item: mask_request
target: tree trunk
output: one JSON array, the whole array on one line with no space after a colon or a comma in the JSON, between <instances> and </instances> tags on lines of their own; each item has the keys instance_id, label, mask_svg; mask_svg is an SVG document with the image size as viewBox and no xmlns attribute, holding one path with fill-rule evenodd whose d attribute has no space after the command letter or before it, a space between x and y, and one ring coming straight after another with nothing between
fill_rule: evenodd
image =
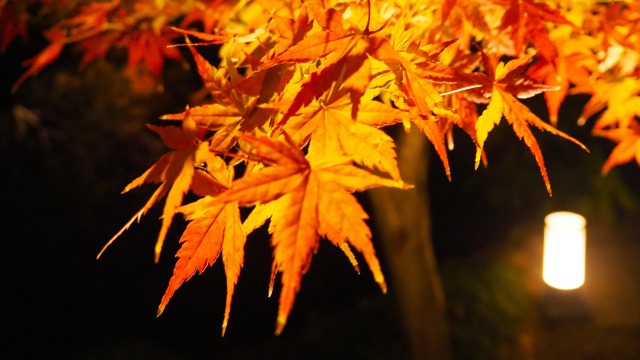
<instances>
[{"instance_id":1,"label":"tree trunk","mask_svg":"<svg viewBox=\"0 0 640 360\"><path fill-rule=\"evenodd\" d=\"M369 192L372 201L376 227L381 237L384 256L390 266L390 288L398 303L405 331L405 335L412 359L428 359L447 360L452 358L450 346L444 295L435 258L431 237L431 223L427 182L429 158L428 144L425 136L414 127L409 133L403 132L397 138L398 160L402 176L405 181L415 185L414 189L403 191L392 189L376 189Z\"/></svg>"}]
</instances>

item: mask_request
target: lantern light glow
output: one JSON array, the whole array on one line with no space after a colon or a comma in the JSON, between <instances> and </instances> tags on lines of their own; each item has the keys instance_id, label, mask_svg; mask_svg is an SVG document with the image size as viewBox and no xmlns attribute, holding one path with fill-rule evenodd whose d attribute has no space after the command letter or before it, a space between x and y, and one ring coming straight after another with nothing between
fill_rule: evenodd
<instances>
[{"instance_id":1,"label":"lantern light glow","mask_svg":"<svg viewBox=\"0 0 640 360\"><path fill-rule=\"evenodd\" d=\"M556 212L545 216L544 246L543 263L543 280L552 287L564 290L568 290L575 289L583 285L585 278L586 226L586 221L584 217L578 214L567 212Z\"/></svg>"}]
</instances>

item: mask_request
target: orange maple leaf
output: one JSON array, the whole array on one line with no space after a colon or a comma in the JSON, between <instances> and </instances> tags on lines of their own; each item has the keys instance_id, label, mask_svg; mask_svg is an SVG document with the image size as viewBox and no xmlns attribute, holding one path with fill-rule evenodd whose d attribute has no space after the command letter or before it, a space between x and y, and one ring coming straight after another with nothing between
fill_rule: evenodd
<instances>
[{"instance_id":1,"label":"orange maple leaf","mask_svg":"<svg viewBox=\"0 0 640 360\"><path fill-rule=\"evenodd\" d=\"M337 90L329 92L321 98L300 110L284 124L283 130L292 135L292 139L300 148L309 142L308 158L322 160L339 154L349 156L354 162L372 169L376 169L388 174L394 179L400 179L393 139L376 127L380 123L387 125L402 121L402 111L380 102L370 101L363 103L357 115L358 119L352 119L350 98L348 92ZM283 112L290 106L273 104L270 106L281 109Z\"/></svg>"},{"instance_id":2,"label":"orange maple leaf","mask_svg":"<svg viewBox=\"0 0 640 360\"><path fill-rule=\"evenodd\" d=\"M494 68L491 64L492 60L488 56L484 56L485 70L492 81L485 85L491 99L487 107L480 116L476 124L478 145L475 164L477 169L481 158L485 141L489 133L500 121L503 115L511 125L518 137L523 140L535 157L548 192L551 196L551 188L542 153L540 148L529 126L532 125L540 129L562 137L576 144L587 151L586 147L577 140L543 121L530 111L527 107L517 100L516 96L522 98L529 97L546 90L551 90L548 86L535 83L524 76L524 70L535 54L530 54L524 57L512 60L506 63L501 62Z\"/></svg>"},{"instance_id":3,"label":"orange maple leaf","mask_svg":"<svg viewBox=\"0 0 640 360\"><path fill-rule=\"evenodd\" d=\"M370 240L371 234L365 222L367 215L350 192L383 186L403 188L407 186L400 181L385 179L353 166L348 158L340 157L310 162L285 133L285 142L261 136L241 135L241 144L253 159L259 159L267 166L233 182L230 188L216 197L214 203L237 202L241 205L268 204L275 202L261 217L263 221L270 216L271 222L269 229L274 249L274 268L283 274L276 330L277 335L283 330L300 286L302 276L309 267L312 256L319 244L319 238L323 236L338 246L348 243L363 254L381 290L386 291L386 285ZM262 221L256 221L257 227Z\"/></svg>"},{"instance_id":4,"label":"orange maple leaf","mask_svg":"<svg viewBox=\"0 0 640 360\"><path fill-rule=\"evenodd\" d=\"M24 40L28 40L27 22L29 19L29 14L27 11L27 4L19 4L14 1L0 1L0 32L3 36L0 36L0 53L4 53L10 43L19 35Z\"/></svg>"},{"instance_id":5,"label":"orange maple leaf","mask_svg":"<svg viewBox=\"0 0 640 360\"><path fill-rule=\"evenodd\" d=\"M592 116L604 110L594 124L593 131L596 132L608 128L626 128L635 117L640 117L640 80L631 77L614 80L601 80L595 81L592 96L586 104L578 122L583 123Z\"/></svg>"},{"instance_id":6,"label":"orange maple leaf","mask_svg":"<svg viewBox=\"0 0 640 360\"><path fill-rule=\"evenodd\" d=\"M306 10L306 7L300 7L298 16L294 19L291 17L283 16L276 14L273 15L273 19L275 23L277 31L279 35L278 40L273 49L273 54L279 54L303 40L304 36L312 29L313 23L310 19Z\"/></svg>"},{"instance_id":7,"label":"orange maple leaf","mask_svg":"<svg viewBox=\"0 0 640 360\"><path fill-rule=\"evenodd\" d=\"M190 222L181 237L180 241L183 245L175 256L179 258L176 264L167 288L158 309L158 316L160 316L171 298L177 289L194 275L197 270L201 274L206 268L214 263L221 253L227 280L227 295L222 330L223 337L226 330L229 318L233 293L242 267L244 256L244 246L246 239L242 226L239 209L237 202L231 202L223 204L215 203L214 197L217 192L210 188L207 196L193 203L180 207L178 211L184 213ZM215 157L215 165L218 169L217 174L227 178L226 186L232 181L232 168L228 168L222 159Z\"/></svg>"},{"instance_id":8,"label":"orange maple leaf","mask_svg":"<svg viewBox=\"0 0 640 360\"><path fill-rule=\"evenodd\" d=\"M521 55L527 46L529 41L534 42L540 52L549 54L551 59L556 52L554 44L549 40L549 36L545 26L545 22L575 26L561 14L559 10L552 8L549 4L542 2L536 2L532 0L505 0L501 2L506 9L500 28L502 30L509 30L511 34L511 38L516 56Z\"/></svg>"},{"instance_id":9,"label":"orange maple leaf","mask_svg":"<svg viewBox=\"0 0 640 360\"><path fill-rule=\"evenodd\" d=\"M640 166L640 124L635 120L631 120L629 127L604 130L597 132L596 135L607 138L612 141L618 143L612 151L602 168L602 173L607 174L612 168L629 162L635 160Z\"/></svg>"},{"instance_id":10,"label":"orange maple leaf","mask_svg":"<svg viewBox=\"0 0 640 360\"><path fill-rule=\"evenodd\" d=\"M182 127L147 125L150 129L159 134L163 141L172 151L162 156L155 164L139 177L135 179L124 189L123 193L144 184L150 184L161 183L147 202L107 243L99 253L98 258L134 221L138 221L154 205L163 198L167 196L163 211L162 224L154 250L154 261L158 262L162 247L169 228L176 212L182 203L184 195L193 187L200 190L206 187L200 176L196 182L192 181L196 175L196 166L209 168L209 164L216 163L215 157L209 150L209 143L197 140L195 122L190 119L187 112ZM211 186L216 187L220 181L213 177L209 181Z\"/></svg>"},{"instance_id":11,"label":"orange maple leaf","mask_svg":"<svg viewBox=\"0 0 640 360\"><path fill-rule=\"evenodd\" d=\"M128 50L128 58L127 67L132 68L143 62L155 77L161 78L165 57L175 60L181 60L183 55L174 47L170 46L175 35L166 28L160 31L148 30L140 30L135 32L123 39L123 42Z\"/></svg>"},{"instance_id":12,"label":"orange maple leaf","mask_svg":"<svg viewBox=\"0 0 640 360\"><path fill-rule=\"evenodd\" d=\"M52 28L45 33L45 37L50 41L50 44L36 56L28 60L24 61L24 65L29 67L20 77L15 83L11 90L14 94L17 90L28 77L35 75L41 71L46 66L58 57L67 41L62 30L56 28Z\"/></svg>"},{"instance_id":13,"label":"orange maple leaf","mask_svg":"<svg viewBox=\"0 0 640 360\"><path fill-rule=\"evenodd\" d=\"M579 88L584 87L592 88L589 84L589 73L582 64L591 57L580 53L573 53L567 54L559 53L552 59L541 58L541 60L533 64L527 73L534 79L542 81L547 85L551 87L557 87L558 90L544 92L544 94L551 124L557 125L559 109L569 92L570 86L572 84Z\"/></svg>"}]
</instances>

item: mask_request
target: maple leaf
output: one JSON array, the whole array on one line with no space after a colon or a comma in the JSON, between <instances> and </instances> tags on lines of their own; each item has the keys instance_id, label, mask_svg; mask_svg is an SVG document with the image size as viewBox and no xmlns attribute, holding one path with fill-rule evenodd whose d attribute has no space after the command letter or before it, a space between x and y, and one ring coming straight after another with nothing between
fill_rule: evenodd
<instances>
[{"instance_id":1,"label":"maple leaf","mask_svg":"<svg viewBox=\"0 0 640 360\"><path fill-rule=\"evenodd\" d=\"M227 290L226 303L222 328L223 337L228 324L233 294L242 266L244 257L244 245L246 241L246 237L243 231L239 208L237 202L231 202L223 204L215 204L213 195L227 188L210 188L205 197L193 203L181 207L177 210L183 213L190 222L181 237L180 241L182 245L175 256L179 258L176 264L173 273L158 309L158 316L160 316L171 298L177 289L197 272L202 273L209 266L213 265L221 253L227 280ZM216 157L213 165L220 169L215 173L227 179L226 186L232 181L232 168L228 168L222 159Z\"/></svg>"},{"instance_id":2,"label":"maple leaf","mask_svg":"<svg viewBox=\"0 0 640 360\"><path fill-rule=\"evenodd\" d=\"M543 92L544 94L551 124L557 125L559 109L569 92L572 83L578 87L590 87L589 73L582 64L586 60L591 57L580 53L574 53L566 54L558 53L553 59L549 60L542 58L529 69L528 74L530 77L543 82L550 87L556 87L557 90Z\"/></svg>"},{"instance_id":3,"label":"maple leaf","mask_svg":"<svg viewBox=\"0 0 640 360\"><path fill-rule=\"evenodd\" d=\"M6 51L8 45L19 35L24 40L28 40L27 23L29 16L25 5L16 3L16 1L0 1L0 28L2 35L0 38L0 54Z\"/></svg>"},{"instance_id":4,"label":"maple leaf","mask_svg":"<svg viewBox=\"0 0 640 360\"><path fill-rule=\"evenodd\" d=\"M524 70L535 54L530 54L524 57L512 60L506 63L500 62L494 69L491 65L492 60L487 56L483 56L485 69L489 78L494 78L491 83L485 84L490 91L490 101L476 123L478 146L476 154L476 169L479 164L483 150L484 143L489 133L500 121L503 115L511 125L518 138L523 140L534 156L538 165L544 182L548 192L551 196L551 188L542 153L537 141L531 132L530 125L562 137L573 142L587 151L585 146L575 139L541 120L515 97L526 98L546 90L551 90L548 86L535 83L523 75Z\"/></svg>"},{"instance_id":5,"label":"maple leaf","mask_svg":"<svg viewBox=\"0 0 640 360\"><path fill-rule=\"evenodd\" d=\"M36 56L28 60L24 61L24 65L29 67L14 84L11 90L14 94L17 90L27 78L38 73L47 65L57 58L62 50L66 42L63 32L57 28L52 28L45 33L45 37L50 41L50 44Z\"/></svg>"},{"instance_id":6,"label":"maple leaf","mask_svg":"<svg viewBox=\"0 0 640 360\"><path fill-rule=\"evenodd\" d=\"M313 23L310 19L306 10L306 7L301 7L298 16L294 19L291 17L274 14L273 19L275 23L278 34L278 40L273 49L273 54L280 54L289 48L303 40L305 35L312 29Z\"/></svg>"},{"instance_id":7,"label":"maple leaf","mask_svg":"<svg viewBox=\"0 0 640 360\"><path fill-rule=\"evenodd\" d=\"M484 39L493 32L493 13L497 12L492 6L491 2L471 0L444 0L441 9L441 26L431 30L431 34L435 32L436 38L453 39L457 39L461 49L471 49L473 43Z\"/></svg>"},{"instance_id":8,"label":"maple leaf","mask_svg":"<svg viewBox=\"0 0 640 360\"><path fill-rule=\"evenodd\" d=\"M593 131L597 132L605 128L614 127L627 128L635 116L640 116L640 80L633 78L624 78L617 81L597 80L592 89L592 96L584 107L579 119L579 123L583 124L588 118L604 110L594 125Z\"/></svg>"},{"instance_id":9,"label":"maple leaf","mask_svg":"<svg viewBox=\"0 0 640 360\"><path fill-rule=\"evenodd\" d=\"M175 60L181 60L182 56L176 48L170 46L175 35L166 28L160 31L148 30L143 30L135 32L123 40L126 44L128 51L128 58L127 67L131 68L135 67L138 63L143 62L155 77L161 78L165 58L169 58Z\"/></svg>"},{"instance_id":10,"label":"maple leaf","mask_svg":"<svg viewBox=\"0 0 640 360\"><path fill-rule=\"evenodd\" d=\"M149 209L165 196L167 197L163 211L161 228L156 243L154 251L154 261L158 262L164 241L177 209L182 203L183 198L192 185L192 181L196 172L196 164L208 164L214 162L207 142L199 142L196 136L195 123L189 118L188 113L183 122L183 127L147 125L148 127L159 135L167 146L173 150L160 158L155 164L139 177L133 180L123 191L124 193L144 184L150 184L161 183L147 202L125 225L118 233L111 238L99 253L98 257L135 221L139 220ZM201 181L194 185L202 189Z\"/></svg>"},{"instance_id":11,"label":"maple leaf","mask_svg":"<svg viewBox=\"0 0 640 360\"><path fill-rule=\"evenodd\" d=\"M516 57L522 54L525 48L528 44L529 36L537 46L538 51L542 54L549 54L549 59L554 58L556 51L553 43L549 40L547 31L545 27L545 22L550 22L559 24L575 26L561 14L559 10L552 8L549 4L542 2L536 2L532 0L508 0L502 2L506 9L500 27L501 30L509 29Z\"/></svg>"},{"instance_id":12,"label":"maple leaf","mask_svg":"<svg viewBox=\"0 0 640 360\"><path fill-rule=\"evenodd\" d=\"M556 86L558 90L544 92L547 107L551 124L557 125L559 109L573 84L573 93L577 88L590 87L591 70L596 62L593 48L597 40L580 32L573 24L569 26L556 26L547 31L546 28L535 30L532 34L533 44L537 49L538 58L527 71L528 76L550 86ZM580 37L572 37L572 33L579 33Z\"/></svg>"},{"instance_id":13,"label":"maple leaf","mask_svg":"<svg viewBox=\"0 0 640 360\"><path fill-rule=\"evenodd\" d=\"M602 170L602 174L607 174L612 168L629 162L635 160L640 166L640 125L636 120L632 120L627 128L618 128L598 131L596 135L606 138L618 144L616 146L612 151L610 155L604 164Z\"/></svg>"},{"instance_id":14,"label":"maple leaf","mask_svg":"<svg viewBox=\"0 0 640 360\"><path fill-rule=\"evenodd\" d=\"M241 135L241 143L254 159L261 159L267 166L233 182L230 188L216 197L215 202L223 203L234 202L244 205L276 203L267 214L271 217L270 231L274 250L274 268L282 273L282 283L276 329L276 335L283 330L300 286L302 276L309 267L312 256L319 244L319 238L324 235L335 244L350 243L356 250L361 251L382 290L386 292L386 285L370 240L371 235L365 222L366 215L351 193L381 186L406 187L402 182L381 178L352 165L349 159L340 157L311 163L285 133L285 142L262 136Z\"/></svg>"},{"instance_id":15,"label":"maple leaf","mask_svg":"<svg viewBox=\"0 0 640 360\"><path fill-rule=\"evenodd\" d=\"M351 118L351 104L349 95L344 91L337 90L328 93L321 99L313 102L290 118L283 127L284 131L292 135L292 139L301 148L309 141L308 159L326 159L336 154L343 154L350 157L354 162L372 169L376 169L386 173L396 180L400 178L396 157L394 141L386 134L374 126L379 123L391 124L402 120L402 111L393 108L380 102L372 101L364 103L361 107L356 120ZM285 105L270 105L284 110L289 107Z\"/></svg>"}]
</instances>

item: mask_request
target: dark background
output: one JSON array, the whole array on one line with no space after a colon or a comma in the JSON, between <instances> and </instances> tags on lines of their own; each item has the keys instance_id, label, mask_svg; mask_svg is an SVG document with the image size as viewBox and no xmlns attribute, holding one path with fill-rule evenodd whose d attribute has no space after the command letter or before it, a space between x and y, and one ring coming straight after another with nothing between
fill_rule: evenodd
<instances>
[{"instance_id":1,"label":"dark background","mask_svg":"<svg viewBox=\"0 0 640 360\"><path fill-rule=\"evenodd\" d=\"M200 84L188 61L167 64L163 91L137 95L120 72L125 56L117 53L82 70L77 69L78 55L67 48L59 59L12 94L8 91L23 69L19 62L34 55L44 44L37 37L27 44L16 40L0 58L1 79L0 94L0 187L3 212L0 228L2 243L0 341L5 358L120 359L179 359L326 358L401 359L407 356L393 293L382 295L366 269L358 277L339 250L323 241L304 281L284 334L274 337L278 292L267 299L271 257L268 237L263 229L248 238L244 268L236 290L226 337L219 337L226 292L222 265L218 263L181 287L159 319L155 312L172 272L180 235L185 225L178 215L170 230L159 265L153 264L153 247L160 225L160 207L156 208L122 235L100 260L94 259L102 246L143 205L154 189L150 185L119 196L122 189L167 151L153 133L143 127L165 113L180 112ZM551 210L572 210L584 213L600 244L613 240L611 231L622 249L637 249L639 170L634 164L618 168L604 178L599 170L613 145L589 135L589 129L573 126L585 99L577 97L562 108L560 128L584 142L592 151L589 155L563 139L538 132L555 195L548 197L533 157L505 123L496 128L486 144L490 166L473 171L473 144L460 132L456 132L457 148L451 152L453 182L447 181L439 159L421 164L429 167L434 241L449 305L454 351L459 359L500 359L510 352L536 354L533 358L584 358L583 354L619 359L638 350L639 326L631 324L616 333L600 326L595 334L613 333L629 341L557 357L557 353L529 348L553 343L553 339L526 340L545 327L535 320L541 308L529 275L539 257L530 238L541 237L543 216ZM544 117L541 97L526 102ZM559 334L574 325L552 328ZM625 287L636 289L637 283L627 283ZM384 253L378 254L385 269ZM597 329L593 319L586 323ZM368 207L366 195L360 199Z\"/></svg>"}]
</instances>

